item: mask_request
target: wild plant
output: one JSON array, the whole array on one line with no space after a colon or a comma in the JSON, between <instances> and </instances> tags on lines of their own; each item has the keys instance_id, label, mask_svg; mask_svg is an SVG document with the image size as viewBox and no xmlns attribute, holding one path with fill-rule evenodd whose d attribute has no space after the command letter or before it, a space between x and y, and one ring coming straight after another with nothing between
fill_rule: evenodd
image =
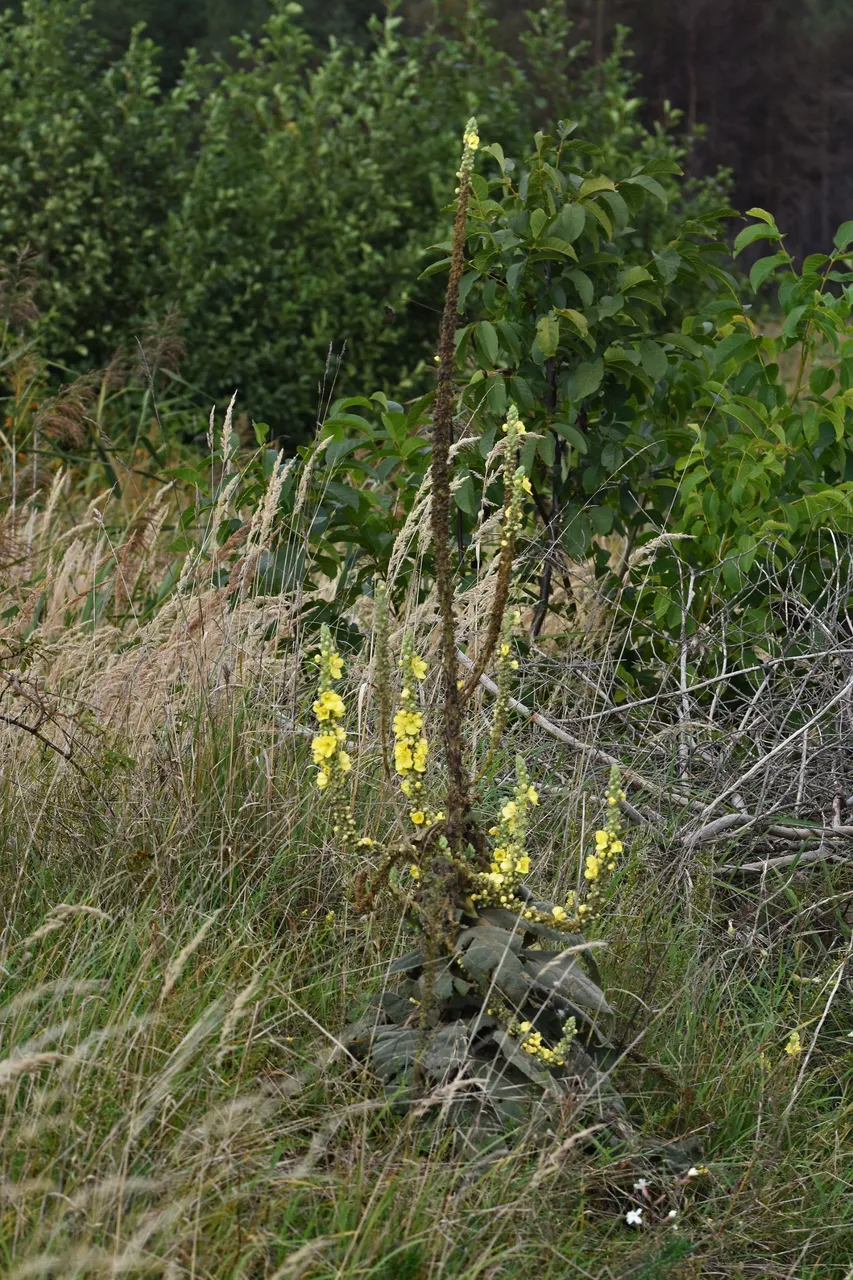
<instances>
[{"instance_id":1,"label":"wild plant","mask_svg":"<svg viewBox=\"0 0 853 1280\"><path fill-rule=\"evenodd\" d=\"M374 671L386 776L395 776L403 804L388 842L357 836L347 793L352 760L345 748L345 702L334 686L343 676L344 662L325 626L315 659L320 673L313 709L318 728L312 742L317 787L328 798L336 841L366 860L356 873L356 904L360 913L372 909L380 891L388 887L403 905L407 921L420 936L419 948L391 967L408 975L400 992L385 992L371 1015L348 1034L349 1046L360 1045L378 1074L388 1082L445 1082L475 1062L483 1070L491 1109L505 1119L516 1113L519 1086L532 1081L556 1098L566 1091L569 1076L595 1077L594 1063L587 1050L605 1039L597 1020L611 1011L597 982L580 967L582 958L597 976L590 945L580 931L600 915L604 886L622 852L619 804L624 797L615 765L606 791L607 816L584 863L585 890L561 904L540 900L525 882L532 865L528 845L528 822L540 799L523 755L516 756L512 789L497 800L495 821L485 829L477 811L477 788L489 772L500 746L517 659L513 655L513 633L521 618L511 599L517 537L523 525L530 482L520 456L526 430L515 405L508 407L501 444L504 499L497 538L495 583L481 645L466 680L460 676L451 535L454 338L471 172L479 139L473 118L465 129L449 278L439 343L437 388L434 407L430 513L434 577L440 632L438 670L441 773L437 770L420 689L430 674L411 630L403 635L397 666L401 677L395 697L391 679L389 594L381 581L375 586ZM476 771L465 722L482 674L495 659L499 685L484 761Z\"/></svg>"}]
</instances>

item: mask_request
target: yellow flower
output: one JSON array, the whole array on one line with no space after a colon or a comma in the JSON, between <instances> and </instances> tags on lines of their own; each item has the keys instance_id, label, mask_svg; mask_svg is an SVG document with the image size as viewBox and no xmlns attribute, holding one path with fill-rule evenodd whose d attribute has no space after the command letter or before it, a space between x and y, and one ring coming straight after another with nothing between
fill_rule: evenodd
<instances>
[{"instance_id":1,"label":"yellow flower","mask_svg":"<svg viewBox=\"0 0 853 1280\"><path fill-rule=\"evenodd\" d=\"M437 811L434 816L433 821L437 823L445 820L445 813L442 811Z\"/></svg>"},{"instance_id":2,"label":"yellow flower","mask_svg":"<svg viewBox=\"0 0 853 1280\"><path fill-rule=\"evenodd\" d=\"M395 746L394 752L395 756L395 765L397 772L404 773L411 769L413 765L413 758L410 746L405 742L398 742Z\"/></svg>"},{"instance_id":3,"label":"yellow flower","mask_svg":"<svg viewBox=\"0 0 853 1280\"><path fill-rule=\"evenodd\" d=\"M422 738L416 743L413 754L413 766L416 771L420 773L424 773L426 769L426 759L428 751L428 744L425 738Z\"/></svg>"},{"instance_id":4,"label":"yellow flower","mask_svg":"<svg viewBox=\"0 0 853 1280\"><path fill-rule=\"evenodd\" d=\"M413 674L418 680L424 680L428 670L426 662L421 658L416 656L411 659L411 669Z\"/></svg>"},{"instance_id":5,"label":"yellow flower","mask_svg":"<svg viewBox=\"0 0 853 1280\"><path fill-rule=\"evenodd\" d=\"M526 475L522 480L521 486L525 493L532 494L532 488L530 480Z\"/></svg>"},{"instance_id":6,"label":"yellow flower","mask_svg":"<svg viewBox=\"0 0 853 1280\"><path fill-rule=\"evenodd\" d=\"M394 732L397 737L414 737L419 733L423 725L423 717L421 713L408 711L401 709L394 715L393 726Z\"/></svg>"},{"instance_id":7,"label":"yellow flower","mask_svg":"<svg viewBox=\"0 0 853 1280\"><path fill-rule=\"evenodd\" d=\"M529 856L525 854L516 861L515 868L516 872L523 875L528 873L531 865Z\"/></svg>"},{"instance_id":8,"label":"yellow flower","mask_svg":"<svg viewBox=\"0 0 853 1280\"><path fill-rule=\"evenodd\" d=\"M314 762L318 764L334 755L338 747L338 740L336 735L332 733L328 733L314 736L311 745Z\"/></svg>"},{"instance_id":9,"label":"yellow flower","mask_svg":"<svg viewBox=\"0 0 853 1280\"><path fill-rule=\"evenodd\" d=\"M419 880L421 875L419 867L415 864L411 864L409 871L413 879Z\"/></svg>"},{"instance_id":10,"label":"yellow flower","mask_svg":"<svg viewBox=\"0 0 853 1280\"><path fill-rule=\"evenodd\" d=\"M488 874L486 878L490 883L496 887L499 887L503 885L505 878L500 872L493 871Z\"/></svg>"},{"instance_id":11,"label":"yellow flower","mask_svg":"<svg viewBox=\"0 0 853 1280\"><path fill-rule=\"evenodd\" d=\"M528 786L526 795L528 802L532 805L536 806L539 802L539 798L538 793L533 786Z\"/></svg>"},{"instance_id":12,"label":"yellow flower","mask_svg":"<svg viewBox=\"0 0 853 1280\"><path fill-rule=\"evenodd\" d=\"M470 130L464 134L464 145L474 152L478 149L480 142L480 138L476 131Z\"/></svg>"},{"instance_id":13,"label":"yellow flower","mask_svg":"<svg viewBox=\"0 0 853 1280\"><path fill-rule=\"evenodd\" d=\"M318 774L316 782L318 789L323 790L329 785L330 778L329 773L325 770L321 770Z\"/></svg>"},{"instance_id":14,"label":"yellow flower","mask_svg":"<svg viewBox=\"0 0 853 1280\"><path fill-rule=\"evenodd\" d=\"M412 790L412 786L411 782L407 779L406 779L400 783L400 789L405 795L410 796Z\"/></svg>"},{"instance_id":15,"label":"yellow flower","mask_svg":"<svg viewBox=\"0 0 853 1280\"><path fill-rule=\"evenodd\" d=\"M514 822L517 812L517 805L515 801L509 801L501 808L501 816L507 824Z\"/></svg>"},{"instance_id":16,"label":"yellow flower","mask_svg":"<svg viewBox=\"0 0 853 1280\"><path fill-rule=\"evenodd\" d=\"M357 847L372 847L374 842L371 837L361 837L357 842Z\"/></svg>"},{"instance_id":17,"label":"yellow flower","mask_svg":"<svg viewBox=\"0 0 853 1280\"><path fill-rule=\"evenodd\" d=\"M331 690L325 690L313 704L313 709L318 720L323 721L330 717L339 718L345 714L345 705L340 695Z\"/></svg>"},{"instance_id":18,"label":"yellow flower","mask_svg":"<svg viewBox=\"0 0 853 1280\"><path fill-rule=\"evenodd\" d=\"M566 911L560 906L555 906L551 913L554 920L560 921L566 919Z\"/></svg>"},{"instance_id":19,"label":"yellow flower","mask_svg":"<svg viewBox=\"0 0 853 1280\"><path fill-rule=\"evenodd\" d=\"M349 754L345 751L341 751L338 756L338 761L340 769L345 773L350 771L352 764Z\"/></svg>"},{"instance_id":20,"label":"yellow flower","mask_svg":"<svg viewBox=\"0 0 853 1280\"><path fill-rule=\"evenodd\" d=\"M335 911L328 911L325 917L325 922L330 925L334 923L335 919Z\"/></svg>"},{"instance_id":21,"label":"yellow flower","mask_svg":"<svg viewBox=\"0 0 853 1280\"><path fill-rule=\"evenodd\" d=\"M785 1046L785 1053L791 1057L796 1057L801 1053L803 1048L799 1032L795 1029L791 1034Z\"/></svg>"},{"instance_id":22,"label":"yellow flower","mask_svg":"<svg viewBox=\"0 0 853 1280\"><path fill-rule=\"evenodd\" d=\"M507 643L503 643L500 647L500 652L501 656L508 656L511 651L510 645Z\"/></svg>"},{"instance_id":23,"label":"yellow flower","mask_svg":"<svg viewBox=\"0 0 853 1280\"><path fill-rule=\"evenodd\" d=\"M336 653L332 653L329 658L329 670L331 678L335 679L339 679L343 672L343 659Z\"/></svg>"},{"instance_id":24,"label":"yellow flower","mask_svg":"<svg viewBox=\"0 0 853 1280\"><path fill-rule=\"evenodd\" d=\"M608 845L610 837L609 833L605 830L597 830L594 837L596 845L599 849L603 849Z\"/></svg>"},{"instance_id":25,"label":"yellow flower","mask_svg":"<svg viewBox=\"0 0 853 1280\"><path fill-rule=\"evenodd\" d=\"M519 1030L523 1033L529 1032L531 1029L531 1025L529 1021L526 1021L519 1024Z\"/></svg>"},{"instance_id":26,"label":"yellow flower","mask_svg":"<svg viewBox=\"0 0 853 1280\"><path fill-rule=\"evenodd\" d=\"M611 843L609 851L612 854L617 854L623 852L623 846L622 841L616 840Z\"/></svg>"},{"instance_id":27,"label":"yellow flower","mask_svg":"<svg viewBox=\"0 0 853 1280\"><path fill-rule=\"evenodd\" d=\"M509 874L513 869L513 865L511 859L503 859L499 865L499 870L504 873Z\"/></svg>"},{"instance_id":28,"label":"yellow flower","mask_svg":"<svg viewBox=\"0 0 853 1280\"><path fill-rule=\"evenodd\" d=\"M585 879L592 881L598 878L600 873L601 865L599 858L593 854L587 855L584 873Z\"/></svg>"},{"instance_id":29,"label":"yellow flower","mask_svg":"<svg viewBox=\"0 0 853 1280\"><path fill-rule=\"evenodd\" d=\"M416 825L422 825L425 821L425 816L424 812L420 810L417 810L410 813L411 821Z\"/></svg>"}]
</instances>

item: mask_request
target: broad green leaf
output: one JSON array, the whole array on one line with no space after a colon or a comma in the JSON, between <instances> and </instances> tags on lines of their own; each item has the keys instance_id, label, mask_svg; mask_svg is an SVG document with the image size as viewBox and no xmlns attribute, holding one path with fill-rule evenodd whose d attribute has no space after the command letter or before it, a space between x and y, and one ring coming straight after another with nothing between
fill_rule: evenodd
<instances>
[{"instance_id":1,"label":"broad green leaf","mask_svg":"<svg viewBox=\"0 0 853 1280\"><path fill-rule=\"evenodd\" d=\"M653 252L653 256L663 283L668 285L674 281L682 264L682 257L672 246L668 246L659 253Z\"/></svg>"},{"instance_id":2,"label":"broad green leaf","mask_svg":"<svg viewBox=\"0 0 853 1280\"><path fill-rule=\"evenodd\" d=\"M794 308L788 315L783 326L782 333L785 338L793 338L796 333L798 325L804 314L809 308L808 304L803 304Z\"/></svg>"},{"instance_id":3,"label":"broad green leaf","mask_svg":"<svg viewBox=\"0 0 853 1280\"><path fill-rule=\"evenodd\" d=\"M571 244L576 240L583 230L585 222L585 211L579 204L572 202L564 205L557 216L548 228L548 236L563 240Z\"/></svg>"},{"instance_id":4,"label":"broad green leaf","mask_svg":"<svg viewBox=\"0 0 853 1280\"><path fill-rule=\"evenodd\" d=\"M558 422L553 424L553 430L566 440L571 445L576 448L581 455L586 455L588 451L588 442L580 430L575 426L571 424Z\"/></svg>"},{"instance_id":5,"label":"broad green leaf","mask_svg":"<svg viewBox=\"0 0 853 1280\"><path fill-rule=\"evenodd\" d=\"M488 366L493 367L497 360L499 349L498 335L493 325L487 319L477 323L475 330L475 342L481 355Z\"/></svg>"},{"instance_id":6,"label":"broad green leaf","mask_svg":"<svg viewBox=\"0 0 853 1280\"><path fill-rule=\"evenodd\" d=\"M668 198L665 190L655 179L646 174L639 174L625 180L627 184L643 188L657 199L666 207L668 204Z\"/></svg>"},{"instance_id":7,"label":"broad green leaf","mask_svg":"<svg viewBox=\"0 0 853 1280\"><path fill-rule=\"evenodd\" d=\"M823 395L832 385L835 379L835 373L834 369L828 366L815 366L810 376L809 381L810 388L815 395Z\"/></svg>"},{"instance_id":8,"label":"broad green leaf","mask_svg":"<svg viewBox=\"0 0 853 1280\"><path fill-rule=\"evenodd\" d=\"M543 258L549 253L558 253L577 260L577 255L571 244L556 237L551 236L547 236L537 242L538 257Z\"/></svg>"},{"instance_id":9,"label":"broad green leaf","mask_svg":"<svg viewBox=\"0 0 853 1280\"><path fill-rule=\"evenodd\" d=\"M465 476L461 483L454 490L453 495L457 505L466 515L473 517L479 512L480 500L470 474Z\"/></svg>"},{"instance_id":10,"label":"broad green leaf","mask_svg":"<svg viewBox=\"0 0 853 1280\"><path fill-rule=\"evenodd\" d=\"M650 339L643 339L637 344L640 352L643 368L656 383L666 376L668 365L666 355L658 343Z\"/></svg>"},{"instance_id":11,"label":"broad green leaf","mask_svg":"<svg viewBox=\"0 0 853 1280\"><path fill-rule=\"evenodd\" d=\"M579 193L581 199L594 195L596 193L605 191L614 192L616 188L612 180L604 175L585 179L582 184Z\"/></svg>"},{"instance_id":12,"label":"broad green leaf","mask_svg":"<svg viewBox=\"0 0 853 1280\"><path fill-rule=\"evenodd\" d=\"M558 348L560 331L558 318L554 315L547 315L540 318L536 327L536 337L543 355L547 358L554 356Z\"/></svg>"},{"instance_id":13,"label":"broad green leaf","mask_svg":"<svg viewBox=\"0 0 853 1280\"><path fill-rule=\"evenodd\" d=\"M781 235L775 227L768 226L763 223L755 223L742 230L734 240L734 256L737 257L744 248L761 239L781 240Z\"/></svg>"},{"instance_id":14,"label":"broad green leaf","mask_svg":"<svg viewBox=\"0 0 853 1280\"><path fill-rule=\"evenodd\" d=\"M617 284L620 290L625 291L643 283L652 280L653 278L647 269L639 265L635 265L627 268L618 274L617 280Z\"/></svg>"},{"instance_id":15,"label":"broad green leaf","mask_svg":"<svg viewBox=\"0 0 853 1280\"><path fill-rule=\"evenodd\" d=\"M604 367L602 359L597 359L590 361L582 362L572 371L568 382L569 396L574 403L596 393L603 379ZM583 442L583 452L586 452L586 440L577 432Z\"/></svg>"},{"instance_id":16,"label":"broad green leaf","mask_svg":"<svg viewBox=\"0 0 853 1280\"><path fill-rule=\"evenodd\" d=\"M531 235L537 241L547 222L547 215L543 209L536 209L531 213L530 224Z\"/></svg>"},{"instance_id":17,"label":"broad green leaf","mask_svg":"<svg viewBox=\"0 0 853 1280\"><path fill-rule=\"evenodd\" d=\"M853 220L849 220L842 223L839 227L834 237L834 243L839 250L844 251L853 241Z\"/></svg>"},{"instance_id":18,"label":"broad green leaf","mask_svg":"<svg viewBox=\"0 0 853 1280\"><path fill-rule=\"evenodd\" d=\"M758 218L774 228L776 228L776 223L774 217L768 212L762 208L756 206L747 210L745 216Z\"/></svg>"},{"instance_id":19,"label":"broad green leaf","mask_svg":"<svg viewBox=\"0 0 853 1280\"><path fill-rule=\"evenodd\" d=\"M568 277L574 284L577 289L584 307L591 307L594 299L594 289L592 281L588 275L582 269L574 269L568 272Z\"/></svg>"},{"instance_id":20,"label":"broad green leaf","mask_svg":"<svg viewBox=\"0 0 853 1280\"><path fill-rule=\"evenodd\" d=\"M754 263L750 271L750 284L756 293L769 276L780 266L790 263L790 258L786 251L781 251L773 255L759 259Z\"/></svg>"},{"instance_id":21,"label":"broad green leaf","mask_svg":"<svg viewBox=\"0 0 853 1280\"><path fill-rule=\"evenodd\" d=\"M571 308L560 308L559 315L563 316L569 320L577 329L582 336L587 336L589 329L588 323L584 315L575 309Z\"/></svg>"}]
</instances>

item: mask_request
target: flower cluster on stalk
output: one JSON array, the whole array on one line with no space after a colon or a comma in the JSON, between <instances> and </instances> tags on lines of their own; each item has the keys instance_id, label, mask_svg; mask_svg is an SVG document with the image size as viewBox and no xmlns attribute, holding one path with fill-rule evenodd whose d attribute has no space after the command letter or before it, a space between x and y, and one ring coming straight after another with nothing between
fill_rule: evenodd
<instances>
[{"instance_id":1,"label":"flower cluster on stalk","mask_svg":"<svg viewBox=\"0 0 853 1280\"><path fill-rule=\"evenodd\" d=\"M511 403L503 429L506 439L505 443L504 482L506 495L501 534L501 547L508 547L522 527L525 495L532 493L532 486L523 466L516 464L518 446L526 431L524 424L521 420L515 405Z\"/></svg>"},{"instance_id":2,"label":"flower cluster on stalk","mask_svg":"<svg viewBox=\"0 0 853 1280\"><path fill-rule=\"evenodd\" d=\"M508 1032L518 1039L523 1050L546 1066L552 1067L565 1065L566 1057L577 1031L576 1018L568 1017L563 1025L563 1033L559 1041L550 1047L545 1043L541 1032L534 1029L529 1021L518 1021L514 1019L509 1023Z\"/></svg>"},{"instance_id":3,"label":"flower cluster on stalk","mask_svg":"<svg viewBox=\"0 0 853 1280\"><path fill-rule=\"evenodd\" d=\"M518 906L517 889L522 879L530 870L530 859L526 849L527 817L529 808L538 804L538 794L531 784L524 760L519 755L516 759L516 785L511 797L502 804L498 825L490 828L489 834L496 840L491 853L490 870L477 875L477 889L471 894L473 902L488 905Z\"/></svg>"},{"instance_id":4,"label":"flower cluster on stalk","mask_svg":"<svg viewBox=\"0 0 853 1280\"><path fill-rule=\"evenodd\" d=\"M408 815L415 826L430 825L441 818L443 814L431 812L423 803L424 777L427 767L429 744L424 732L424 720L414 693L415 684L427 676L427 663L415 653L411 634L407 634L404 639L400 661L402 672L402 686L399 706L393 718L394 750L394 768L400 779L400 790L414 804Z\"/></svg>"},{"instance_id":5,"label":"flower cluster on stalk","mask_svg":"<svg viewBox=\"0 0 853 1280\"><path fill-rule=\"evenodd\" d=\"M317 696L312 706L318 729L311 743L313 761L317 768L316 782L319 789L330 796L335 822L333 832L348 844L355 824L344 794L345 778L351 768L351 758L345 749L346 733L341 722L346 712L345 702L333 686L343 676L343 660L336 650L328 626L324 625L321 631L320 650L313 658L319 669Z\"/></svg>"},{"instance_id":6,"label":"flower cluster on stalk","mask_svg":"<svg viewBox=\"0 0 853 1280\"><path fill-rule=\"evenodd\" d=\"M578 916L588 922L598 914L603 886L606 880L616 868L618 856L623 852L621 815L619 805L626 797L621 785L619 767L613 764L606 792L606 813L604 826L594 832L595 850L586 856L583 875L588 887L586 898L577 908Z\"/></svg>"}]
</instances>

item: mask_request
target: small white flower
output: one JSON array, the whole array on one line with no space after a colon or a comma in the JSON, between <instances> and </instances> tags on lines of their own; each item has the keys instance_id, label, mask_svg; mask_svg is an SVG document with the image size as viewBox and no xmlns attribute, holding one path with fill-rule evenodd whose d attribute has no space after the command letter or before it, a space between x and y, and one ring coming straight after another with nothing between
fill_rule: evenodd
<instances>
[{"instance_id":1,"label":"small white flower","mask_svg":"<svg viewBox=\"0 0 853 1280\"><path fill-rule=\"evenodd\" d=\"M632 1184L634 1191L643 1192L648 1188L649 1184L648 1180L644 1178L640 1178Z\"/></svg>"},{"instance_id":2,"label":"small white flower","mask_svg":"<svg viewBox=\"0 0 853 1280\"><path fill-rule=\"evenodd\" d=\"M694 1166L688 1169L686 1177L690 1178L695 1178L700 1176L699 1169Z\"/></svg>"},{"instance_id":3,"label":"small white flower","mask_svg":"<svg viewBox=\"0 0 853 1280\"><path fill-rule=\"evenodd\" d=\"M631 1226L637 1226L642 1225L642 1216L643 1212L642 1208L635 1208L637 1209L632 1209L626 1213L625 1218L626 1223Z\"/></svg>"},{"instance_id":4,"label":"small white flower","mask_svg":"<svg viewBox=\"0 0 853 1280\"><path fill-rule=\"evenodd\" d=\"M853 1030L852 1030L845 1034L847 1034L847 1038L852 1039L853 1039Z\"/></svg>"},{"instance_id":5,"label":"small white flower","mask_svg":"<svg viewBox=\"0 0 853 1280\"><path fill-rule=\"evenodd\" d=\"M667 1219L671 1221L677 1217L677 1210L671 1209L667 1215Z\"/></svg>"}]
</instances>

